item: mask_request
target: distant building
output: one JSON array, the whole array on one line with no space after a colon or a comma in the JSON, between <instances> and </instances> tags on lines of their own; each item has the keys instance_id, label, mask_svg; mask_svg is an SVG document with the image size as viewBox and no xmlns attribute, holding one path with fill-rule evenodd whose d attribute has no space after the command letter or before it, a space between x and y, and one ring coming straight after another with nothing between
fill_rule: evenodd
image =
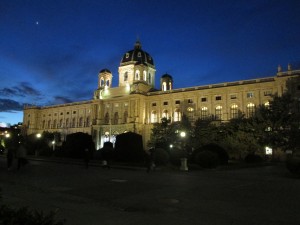
<instances>
[{"instance_id":1,"label":"distant building","mask_svg":"<svg viewBox=\"0 0 300 225\"><path fill-rule=\"evenodd\" d=\"M160 77L160 87L158 91L154 88L156 73L154 61L150 54L142 50L141 43L137 40L133 50L126 52L122 57L118 72L119 87L111 87L113 76L109 69L100 70L98 77L98 87L94 92L92 100L43 107L35 106L25 106L24 111L23 126L27 134L40 133L44 131L61 133L63 137L74 132L84 132L92 135L97 148L102 147L104 142L109 141L114 142L116 135L129 131L135 132L143 136L144 147L150 138L152 125L161 121L163 117L170 118L172 122L180 121L183 114L187 115L192 123L198 118L205 118L212 115L216 120L227 121L238 116L239 112L243 112L247 116L251 116L257 106L263 104L267 105L274 94L280 95L287 90L299 98L300 94L300 70L292 70L291 65L288 65L288 70L283 72L280 65L276 76L256 79L182 88L173 90L173 79L171 75L165 74Z\"/></svg>"}]
</instances>

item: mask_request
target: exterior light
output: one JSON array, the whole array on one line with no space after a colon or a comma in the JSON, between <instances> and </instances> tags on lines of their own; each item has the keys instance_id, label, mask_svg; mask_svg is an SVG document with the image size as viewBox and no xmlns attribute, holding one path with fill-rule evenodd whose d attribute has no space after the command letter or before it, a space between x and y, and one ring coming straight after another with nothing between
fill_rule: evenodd
<instances>
[{"instance_id":1,"label":"exterior light","mask_svg":"<svg viewBox=\"0 0 300 225\"><path fill-rule=\"evenodd\" d=\"M173 148L173 144L169 144L171 145L168 147Z\"/></svg>"},{"instance_id":2,"label":"exterior light","mask_svg":"<svg viewBox=\"0 0 300 225\"><path fill-rule=\"evenodd\" d=\"M272 155L272 148L268 146L266 146L265 149L265 154L268 155Z\"/></svg>"},{"instance_id":3,"label":"exterior light","mask_svg":"<svg viewBox=\"0 0 300 225\"><path fill-rule=\"evenodd\" d=\"M42 135L39 133L37 133L36 136L37 138L41 138Z\"/></svg>"},{"instance_id":4,"label":"exterior light","mask_svg":"<svg viewBox=\"0 0 300 225\"><path fill-rule=\"evenodd\" d=\"M186 135L186 132L182 131L181 133L180 131L180 136L183 137L187 136Z\"/></svg>"},{"instance_id":5,"label":"exterior light","mask_svg":"<svg viewBox=\"0 0 300 225\"><path fill-rule=\"evenodd\" d=\"M10 136L9 132L8 134L7 132L5 135L6 138L9 138Z\"/></svg>"}]
</instances>

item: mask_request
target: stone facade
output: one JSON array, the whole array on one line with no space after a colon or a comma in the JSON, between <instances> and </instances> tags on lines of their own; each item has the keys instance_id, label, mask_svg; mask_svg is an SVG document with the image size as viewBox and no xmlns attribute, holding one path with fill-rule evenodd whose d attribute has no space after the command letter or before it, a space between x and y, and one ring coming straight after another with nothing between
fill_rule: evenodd
<instances>
[{"instance_id":1,"label":"stone facade","mask_svg":"<svg viewBox=\"0 0 300 225\"><path fill-rule=\"evenodd\" d=\"M216 120L227 121L242 112L249 116L253 113L256 106L263 104L268 104L274 94L280 95L286 91L291 92L295 97L300 98L300 70L292 70L290 64L284 73L279 65L277 75L270 77L201 86L173 89L173 79L171 75L165 74L160 78L161 84L160 91L154 88L156 70L152 57L141 49L141 43L137 41L133 50L126 52L121 61L119 68L119 87L112 87L112 73L107 69L100 70L98 77L98 88L94 92L93 99L87 101L42 107L36 106L25 106L24 111L23 124L26 134L49 132L60 132L63 137L74 132L84 132L92 135L97 149L103 146L104 141L114 141L117 134L130 131L142 134L145 148L150 137L152 124L160 121L164 116L174 121L180 121L183 114L187 115L192 123L198 118L213 116Z\"/></svg>"}]
</instances>

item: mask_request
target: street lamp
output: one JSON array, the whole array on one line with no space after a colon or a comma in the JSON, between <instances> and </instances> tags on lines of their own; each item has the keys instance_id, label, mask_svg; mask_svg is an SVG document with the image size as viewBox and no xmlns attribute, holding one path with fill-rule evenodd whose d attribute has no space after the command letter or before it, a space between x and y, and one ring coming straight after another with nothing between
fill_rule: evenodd
<instances>
[{"instance_id":1,"label":"street lamp","mask_svg":"<svg viewBox=\"0 0 300 225\"><path fill-rule=\"evenodd\" d=\"M185 143L186 132L185 131L181 131L179 134L182 140L181 141L181 146L184 156L179 160L181 160L181 164L180 169L182 171L188 171L187 160L186 154Z\"/></svg>"},{"instance_id":2,"label":"street lamp","mask_svg":"<svg viewBox=\"0 0 300 225\"><path fill-rule=\"evenodd\" d=\"M40 139L42 135L39 133L36 134L37 140L37 147L35 151L35 156L38 156L39 140Z\"/></svg>"},{"instance_id":3,"label":"street lamp","mask_svg":"<svg viewBox=\"0 0 300 225\"><path fill-rule=\"evenodd\" d=\"M53 153L55 150L55 140L54 140L51 142L53 147Z\"/></svg>"}]
</instances>

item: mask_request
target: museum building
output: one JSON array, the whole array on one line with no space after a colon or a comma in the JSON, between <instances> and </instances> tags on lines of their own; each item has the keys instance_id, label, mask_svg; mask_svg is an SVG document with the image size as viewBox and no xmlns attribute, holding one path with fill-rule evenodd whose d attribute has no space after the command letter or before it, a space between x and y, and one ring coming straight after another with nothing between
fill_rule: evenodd
<instances>
[{"instance_id":1,"label":"museum building","mask_svg":"<svg viewBox=\"0 0 300 225\"><path fill-rule=\"evenodd\" d=\"M241 111L248 117L252 115L258 105L268 105L274 94L282 95L287 90L299 98L300 94L300 70L292 70L291 65L288 65L287 71L283 71L280 65L276 75L269 77L200 86L173 89L173 79L171 75L165 74L160 77L160 89L155 89L156 70L153 58L147 52L143 50L140 42L136 41L134 49L127 52L122 57L118 71L119 82L117 87L112 87L113 74L107 69L102 69L98 75L98 84L91 100L50 106L24 106L23 128L27 135L45 132L60 132L63 139L69 134L79 132L91 134L97 149L101 148L106 141L114 142L116 135L130 131L142 135L144 148L150 138L152 125L161 121L164 116L173 122L180 121L184 113L192 123L199 118L203 119L211 116L220 121L227 121L238 116Z\"/></svg>"}]
</instances>

